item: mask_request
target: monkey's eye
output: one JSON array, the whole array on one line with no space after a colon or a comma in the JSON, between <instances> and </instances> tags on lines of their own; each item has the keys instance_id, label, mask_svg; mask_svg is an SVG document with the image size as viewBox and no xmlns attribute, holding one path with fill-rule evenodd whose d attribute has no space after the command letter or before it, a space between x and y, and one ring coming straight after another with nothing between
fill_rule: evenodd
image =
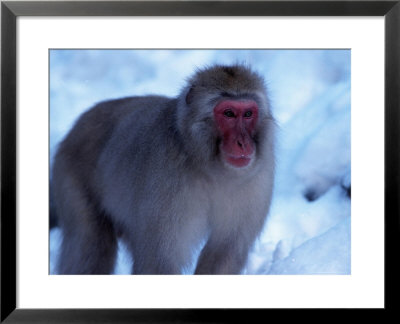
<instances>
[{"instance_id":1,"label":"monkey's eye","mask_svg":"<svg viewBox=\"0 0 400 324\"><path fill-rule=\"evenodd\" d=\"M248 118L252 116L252 111L247 111L246 113L245 111L244 117Z\"/></svg>"},{"instance_id":2,"label":"monkey's eye","mask_svg":"<svg viewBox=\"0 0 400 324\"><path fill-rule=\"evenodd\" d=\"M228 109L224 111L224 115L229 118L231 118L235 117L235 116L232 110Z\"/></svg>"}]
</instances>

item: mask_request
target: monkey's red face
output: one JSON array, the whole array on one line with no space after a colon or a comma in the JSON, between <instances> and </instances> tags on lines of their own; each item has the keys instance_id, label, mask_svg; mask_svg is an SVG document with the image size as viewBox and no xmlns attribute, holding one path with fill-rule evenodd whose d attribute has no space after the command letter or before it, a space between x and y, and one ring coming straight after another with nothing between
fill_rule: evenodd
<instances>
[{"instance_id":1,"label":"monkey's red face","mask_svg":"<svg viewBox=\"0 0 400 324\"><path fill-rule=\"evenodd\" d=\"M254 156L255 148L254 136L258 115L258 107L256 102L252 100L224 100L217 105L214 109L214 116L218 130L222 139L220 147L222 158L229 164L238 168L247 166L250 163Z\"/></svg>"}]
</instances>

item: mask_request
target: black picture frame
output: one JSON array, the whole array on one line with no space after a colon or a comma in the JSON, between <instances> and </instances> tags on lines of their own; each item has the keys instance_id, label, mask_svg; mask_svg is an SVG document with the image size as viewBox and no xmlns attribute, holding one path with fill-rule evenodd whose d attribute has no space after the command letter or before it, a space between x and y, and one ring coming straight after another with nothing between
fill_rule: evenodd
<instances>
[{"instance_id":1,"label":"black picture frame","mask_svg":"<svg viewBox=\"0 0 400 324\"><path fill-rule=\"evenodd\" d=\"M20 16L384 16L385 22L385 164L385 303L384 309L368 310L347 310L347 312L356 312L358 317L362 311L371 321L375 315L382 321L381 316L394 312L398 306L396 296L399 290L399 271L395 263L399 255L400 220L399 215L399 182L400 144L399 140L400 112L400 1L271 1L264 1L16 1L1 1L1 8L1 318L1 322L10 323L79 323L100 322L104 323L151 322L240 322L267 321L271 313L276 314L277 310L249 309L146 309L16 309L16 161L16 137L17 133L16 116L16 19ZM293 310L301 315L310 312L305 310Z\"/></svg>"}]
</instances>

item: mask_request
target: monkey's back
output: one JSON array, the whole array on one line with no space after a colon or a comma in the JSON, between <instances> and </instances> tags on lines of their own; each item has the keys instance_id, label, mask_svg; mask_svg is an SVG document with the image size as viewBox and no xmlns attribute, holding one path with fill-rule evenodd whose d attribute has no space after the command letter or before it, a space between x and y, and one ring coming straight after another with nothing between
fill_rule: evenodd
<instances>
[{"instance_id":1,"label":"monkey's back","mask_svg":"<svg viewBox=\"0 0 400 324\"><path fill-rule=\"evenodd\" d=\"M154 214L150 210L162 210L162 205L169 205L173 195L177 195L177 191L184 186L184 169L188 162L188 157L183 148L180 137L176 128L176 99L170 99L162 97L139 98L130 104L135 105L135 111L121 119L115 127L98 158L96 176L96 182L103 208L112 212L115 220L136 218L139 222L142 215ZM131 216L122 216L129 213Z\"/></svg>"},{"instance_id":2,"label":"monkey's back","mask_svg":"<svg viewBox=\"0 0 400 324\"><path fill-rule=\"evenodd\" d=\"M56 210L62 210L63 201L67 191L81 190L85 192L86 197L100 206L102 193L101 180L98 174L99 160L105 149L108 143L115 135L116 130L127 120L133 121L130 131L134 132L135 120L139 122L141 114L150 114L163 108L171 99L164 97L155 96L153 97L131 97L101 102L86 112L82 114L66 137L59 145L54 161L52 176L52 188L54 192L54 201L62 208L56 208ZM57 213L58 218L64 216ZM61 219L65 223L70 221ZM156 105L149 105L150 102Z\"/></svg>"}]
</instances>

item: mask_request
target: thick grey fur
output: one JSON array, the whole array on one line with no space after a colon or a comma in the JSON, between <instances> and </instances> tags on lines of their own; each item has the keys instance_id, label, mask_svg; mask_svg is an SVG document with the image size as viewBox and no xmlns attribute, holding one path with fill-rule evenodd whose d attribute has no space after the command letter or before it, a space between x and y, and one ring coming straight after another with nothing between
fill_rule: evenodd
<instances>
[{"instance_id":1,"label":"thick grey fur","mask_svg":"<svg viewBox=\"0 0 400 324\"><path fill-rule=\"evenodd\" d=\"M240 274L246 263L249 251L263 227L270 206L273 184L274 162L274 124L263 79L245 65L213 66L197 71L177 98L156 96L134 97L102 102L83 114L61 144L55 157L52 178L52 191L58 222L63 232L63 237L58 272L62 274L108 274L113 272L117 249L117 238L121 237L129 248L134 261L132 274L179 274L193 263L193 252L206 240L195 267L195 274ZM251 98L257 101L260 110L255 141L256 147L255 158L251 164L242 168L235 168L222 161L219 150L220 139L213 117L213 109L217 102L227 97L232 99Z\"/></svg>"}]
</instances>

